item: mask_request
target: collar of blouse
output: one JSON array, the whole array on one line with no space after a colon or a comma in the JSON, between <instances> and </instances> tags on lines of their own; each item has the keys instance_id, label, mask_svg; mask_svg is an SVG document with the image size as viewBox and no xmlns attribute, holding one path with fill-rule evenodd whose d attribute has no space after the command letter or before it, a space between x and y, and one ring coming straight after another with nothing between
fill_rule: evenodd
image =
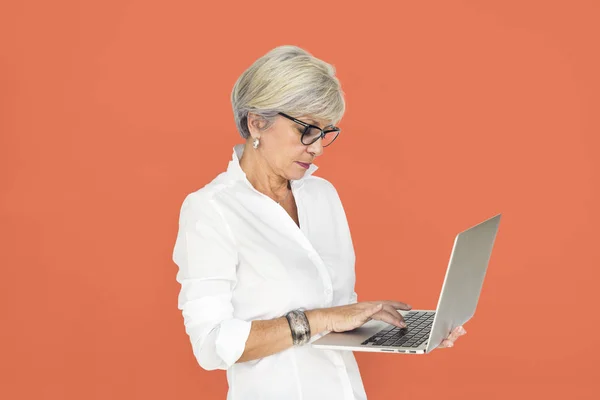
<instances>
[{"instance_id":1,"label":"collar of blouse","mask_svg":"<svg viewBox=\"0 0 600 400\"><path fill-rule=\"evenodd\" d=\"M246 176L245 172L240 168L239 160L242 156L244 149L245 144L238 144L233 147L233 151L232 158L228 165L227 172L235 179L245 180L247 184L251 185ZM314 173L319 167L312 163L308 169L300 180L292 180L291 184L295 186L297 185L301 185L303 180Z\"/></svg>"}]
</instances>

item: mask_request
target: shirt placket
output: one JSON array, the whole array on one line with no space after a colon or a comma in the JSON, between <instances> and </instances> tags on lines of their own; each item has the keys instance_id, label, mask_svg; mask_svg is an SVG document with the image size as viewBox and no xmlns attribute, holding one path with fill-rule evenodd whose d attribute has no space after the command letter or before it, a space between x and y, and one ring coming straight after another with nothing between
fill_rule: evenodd
<instances>
[{"instance_id":1,"label":"shirt placket","mask_svg":"<svg viewBox=\"0 0 600 400\"><path fill-rule=\"evenodd\" d=\"M307 236L308 231L307 227L308 221L302 202L303 183L299 181L290 180L292 192L296 202L300 227L298 227L291 217L287 213L279 204L269 197L258 191L253 187L247 179L245 179L246 184L254 191L265 197L269 201L279 210L285 223L290 224L294 236L303 248L307 251L309 259L313 262L322 280L324 291L324 302L320 307L328 307L332 305L333 301L333 287L331 278L326 265L310 241Z\"/></svg>"},{"instance_id":2,"label":"shirt placket","mask_svg":"<svg viewBox=\"0 0 600 400\"><path fill-rule=\"evenodd\" d=\"M300 227L295 225L295 235L302 246L308 253L308 257L316 267L322 280L324 291L324 296L325 300L321 307L327 307L331 306L333 298L332 281L326 265L319 254L315 249L313 245L308 238L308 219L305 213L302 197L303 188L301 183L292 180L291 188L296 202L298 213L298 218L300 223Z\"/></svg>"},{"instance_id":3,"label":"shirt placket","mask_svg":"<svg viewBox=\"0 0 600 400\"><path fill-rule=\"evenodd\" d=\"M308 219L305 215L302 199L302 184L292 182L292 191L297 205L300 228L296 227L296 232L300 243L308 252L308 256L315 265L322 279L324 287L325 302L321 307L330 307L332 304L333 294L331 277L324 262L308 238ZM344 398L348 400L354 399L353 390L344 360L338 352L333 351L332 355L336 360L334 363L342 383Z\"/></svg>"}]
</instances>

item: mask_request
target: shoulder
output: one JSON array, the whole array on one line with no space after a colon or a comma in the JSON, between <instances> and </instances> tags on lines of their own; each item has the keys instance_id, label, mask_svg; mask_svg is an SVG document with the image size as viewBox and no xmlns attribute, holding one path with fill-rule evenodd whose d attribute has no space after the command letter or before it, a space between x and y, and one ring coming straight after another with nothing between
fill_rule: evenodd
<instances>
[{"instance_id":1,"label":"shoulder","mask_svg":"<svg viewBox=\"0 0 600 400\"><path fill-rule=\"evenodd\" d=\"M310 199L316 203L318 203L322 206L326 204L331 210L338 209L343 209L342 201L335 186L329 181L324 178L312 175L312 176L306 178L304 184L306 188L306 193Z\"/></svg>"},{"instance_id":2,"label":"shoulder","mask_svg":"<svg viewBox=\"0 0 600 400\"><path fill-rule=\"evenodd\" d=\"M334 185L329 181L324 178L317 176L312 175L304 180L304 184L309 192L318 196L325 196L330 197L334 199L339 199L338 193Z\"/></svg>"},{"instance_id":3,"label":"shoulder","mask_svg":"<svg viewBox=\"0 0 600 400\"><path fill-rule=\"evenodd\" d=\"M218 197L221 192L227 188L225 173L221 173L209 183L198 189L185 195L181 205L180 212L181 217L199 217L213 215L218 211L214 200Z\"/></svg>"}]
</instances>

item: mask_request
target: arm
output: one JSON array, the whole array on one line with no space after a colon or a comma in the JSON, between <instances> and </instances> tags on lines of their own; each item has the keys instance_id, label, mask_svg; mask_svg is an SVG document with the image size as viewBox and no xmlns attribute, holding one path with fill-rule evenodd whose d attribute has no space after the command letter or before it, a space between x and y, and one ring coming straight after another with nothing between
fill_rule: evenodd
<instances>
[{"instance_id":1,"label":"arm","mask_svg":"<svg viewBox=\"0 0 600 400\"><path fill-rule=\"evenodd\" d=\"M238 263L236 246L228 226L209 194L200 191L187 195L181 207L179 219L179 228L173 252L173 260L178 267L176 279L181 285L178 300L178 307L182 312L185 329L190 341L194 355L199 365L205 370L228 369L242 354L251 329L251 322L235 318L232 297L233 288L237 282L236 267Z\"/></svg>"},{"instance_id":2,"label":"arm","mask_svg":"<svg viewBox=\"0 0 600 400\"><path fill-rule=\"evenodd\" d=\"M186 197L181 208L179 222L179 229L173 253L173 260L179 267L176 279L181 285L178 301L178 307L182 312L186 332L189 337L197 362L204 370L227 369L237 362L243 362L264 357L292 347L292 337L290 328L285 316L270 320L260 320L248 321L233 316L232 292L237 282L237 252L234 238L216 204L206 194L197 192ZM322 309L305 311L311 328L311 337L326 330L326 322Z\"/></svg>"},{"instance_id":3,"label":"arm","mask_svg":"<svg viewBox=\"0 0 600 400\"><path fill-rule=\"evenodd\" d=\"M289 324L285 316L270 320L258 320L252 321L252 327L243 354L237 362L244 362L268 356L289 348L293 345L291 332ZM322 309L314 309L305 311L310 327L312 337L326 330L326 326L324 316Z\"/></svg>"}]
</instances>

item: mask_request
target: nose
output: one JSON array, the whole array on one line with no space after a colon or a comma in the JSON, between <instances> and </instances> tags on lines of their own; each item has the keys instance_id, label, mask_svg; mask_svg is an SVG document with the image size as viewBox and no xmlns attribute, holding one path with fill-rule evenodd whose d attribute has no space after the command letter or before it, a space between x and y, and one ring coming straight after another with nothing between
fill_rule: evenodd
<instances>
[{"instance_id":1,"label":"nose","mask_svg":"<svg viewBox=\"0 0 600 400\"><path fill-rule=\"evenodd\" d=\"M320 156L323 153L322 138L319 138L317 141L308 146L308 151L313 154L314 157Z\"/></svg>"}]
</instances>

